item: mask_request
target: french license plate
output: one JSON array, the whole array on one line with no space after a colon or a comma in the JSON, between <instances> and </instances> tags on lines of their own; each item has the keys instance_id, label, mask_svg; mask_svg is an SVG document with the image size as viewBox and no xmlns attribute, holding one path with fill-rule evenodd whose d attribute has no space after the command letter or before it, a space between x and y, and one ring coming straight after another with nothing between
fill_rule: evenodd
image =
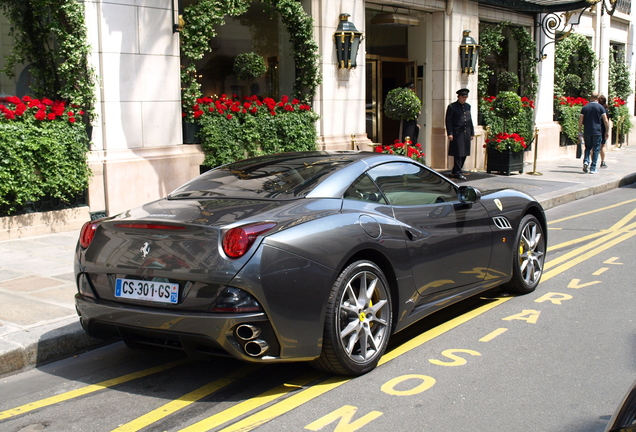
<instances>
[{"instance_id":1,"label":"french license plate","mask_svg":"<svg viewBox=\"0 0 636 432\"><path fill-rule=\"evenodd\" d=\"M179 285L176 283L122 279L116 279L115 294L116 297L159 302L170 303L174 304L178 303L178 293Z\"/></svg>"}]
</instances>

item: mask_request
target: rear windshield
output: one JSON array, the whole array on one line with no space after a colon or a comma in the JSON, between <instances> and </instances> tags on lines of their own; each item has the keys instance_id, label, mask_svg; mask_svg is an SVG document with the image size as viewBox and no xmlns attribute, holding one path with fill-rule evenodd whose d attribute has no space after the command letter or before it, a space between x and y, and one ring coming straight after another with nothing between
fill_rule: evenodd
<instances>
[{"instance_id":1,"label":"rear windshield","mask_svg":"<svg viewBox=\"0 0 636 432\"><path fill-rule=\"evenodd\" d=\"M350 158L316 154L318 155L300 157L296 156L274 155L244 160L214 169L198 177L171 193L168 198L174 199L193 198L214 198L223 197L230 198L275 199L292 199L305 196L332 172L353 161Z\"/></svg>"}]
</instances>

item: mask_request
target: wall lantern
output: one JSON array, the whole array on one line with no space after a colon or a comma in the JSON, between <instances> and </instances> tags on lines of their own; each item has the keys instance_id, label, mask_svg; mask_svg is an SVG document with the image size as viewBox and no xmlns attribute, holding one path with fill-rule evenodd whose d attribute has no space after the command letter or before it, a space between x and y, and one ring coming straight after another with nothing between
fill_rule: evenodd
<instances>
[{"instance_id":1,"label":"wall lantern","mask_svg":"<svg viewBox=\"0 0 636 432\"><path fill-rule=\"evenodd\" d=\"M363 33L358 31L353 23L348 22L349 14L344 13L340 15L340 22L334 36L338 66L341 69L354 69L357 65L357 54L360 43L363 38Z\"/></svg>"},{"instance_id":2,"label":"wall lantern","mask_svg":"<svg viewBox=\"0 0 636 432\"><path fill-rule=\"evenodd\" d=\"M172 11L173 23L172 28L174 33L180 32L183 28L185 24L182 13L182 6L180 0L172 0ZM175 6L175 2L177 3Z\"/></svg>"},{"instance_id":3,"label":"wall lantern","mask_svg":"<svg viewBox=\"0 0 636 432\"><path fill-rule=\"evenodd\" d=\"M478 51L480 47L476 42L470 35L470 30L464 30L461 44L459 47L460 57L460 61L461 69L462 73L471 74L475 73L478 54Z\"/></svg>"}]
</instances>

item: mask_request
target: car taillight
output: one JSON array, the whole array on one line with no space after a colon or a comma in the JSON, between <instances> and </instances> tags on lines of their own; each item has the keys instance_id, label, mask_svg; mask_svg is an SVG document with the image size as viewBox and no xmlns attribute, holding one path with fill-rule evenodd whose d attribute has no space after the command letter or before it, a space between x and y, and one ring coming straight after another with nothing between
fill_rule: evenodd
<instances>
[{"instance_id":1,"label":"car taillight","mask_svg":"<svg viewBox=\"0 0 636 432\"><path fill-rule=\"evenodd\" d=\"M232 258L238 258L242 256L247 252L258 236L275 227L277 223L271 222L260 222L230 229L225 235L222 242L223 249L226 255Z\"/></svg>"},{"instance_id":2,"label":"car taillight","mask_svg":"<svg viewBox=\"0 0 636 432\"><path fill-rule=\"evenodd\" d=\"M79 242L82 248L86 249L91 243L94 237L96 229L100 222L100 220L96 220L94 221L90 221L85 223L81 228Z\"/></svg>"}]
</instances>

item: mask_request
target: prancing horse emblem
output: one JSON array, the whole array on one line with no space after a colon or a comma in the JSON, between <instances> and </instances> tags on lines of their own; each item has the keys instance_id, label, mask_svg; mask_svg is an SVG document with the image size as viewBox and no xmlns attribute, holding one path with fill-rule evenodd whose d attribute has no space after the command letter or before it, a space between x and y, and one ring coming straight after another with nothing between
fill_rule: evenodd
<instances>
[{"instance_id":1,"label":"prancing horse emblem","mask_svg":"<svg viewBox=\"0 0 636 432\"><path fill-rule=\"evenodd\" d=\"M140 251L142 255L142 258L146 258L148 255L150 251L149 244L148 242L145 242L143 246L143 247L140 248Z\"/></svg>"}]
</instances>

